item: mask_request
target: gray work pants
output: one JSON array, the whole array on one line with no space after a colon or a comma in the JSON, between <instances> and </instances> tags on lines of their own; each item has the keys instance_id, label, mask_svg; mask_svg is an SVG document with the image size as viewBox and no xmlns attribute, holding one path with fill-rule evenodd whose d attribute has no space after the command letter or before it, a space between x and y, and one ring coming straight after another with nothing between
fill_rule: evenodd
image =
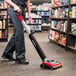
<instances>
[{"instance_id":1,"label":"gray work pants","mask_svg":"<svg viewBox=\"0 0 76 76\"><path fill-rule=\"evenodd\" d=\"M16 59L21 60L21 59L25 59L25 49L24 36L24 31L23 27L16 14L16 13L12 7L10 7L9 10L9 14L11 18L12 22L14 25L14 29L13 34L6 47L4 53L8 54L9 56L13 56L13 52L16 51ZM24 17L25 16L23 11L22 10L22 14L23 16L24 14L23 19Z\"/></svg>"}]
</instances>

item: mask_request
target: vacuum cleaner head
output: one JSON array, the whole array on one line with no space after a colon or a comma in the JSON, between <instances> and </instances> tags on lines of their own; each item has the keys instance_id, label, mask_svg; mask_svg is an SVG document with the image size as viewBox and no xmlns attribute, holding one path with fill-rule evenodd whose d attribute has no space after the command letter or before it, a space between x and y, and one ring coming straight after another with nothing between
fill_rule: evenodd
<instances>
[{"instance_id":1,"label":"vacuum cleaner head","mask_svg":"<svg viewBox=\"0 0 76 76\"><path fill-rule=\"evenodd\" d=\"M46 60L48 61L44 61L40 66L41 68L46 69L51 69L52 70L62 67L62 66L61 62L60 62L56 60Z\"/></svg>"}]
</instances>

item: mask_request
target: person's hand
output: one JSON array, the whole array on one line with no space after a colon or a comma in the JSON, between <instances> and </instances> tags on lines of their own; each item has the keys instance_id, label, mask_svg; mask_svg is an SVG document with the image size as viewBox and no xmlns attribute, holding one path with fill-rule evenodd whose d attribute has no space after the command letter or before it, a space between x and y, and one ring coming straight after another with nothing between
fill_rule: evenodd
<instances>
[{"instance_id":1,"label":"person's hand","mask_svg":"<svg viewBox=\"0 0 76 76\"><path fill-rule=\"evenodd\" d=\"M17 6L18 5L14 6L14 11L20 12L22 10Z\"/></svg>"},{"instance_id":2,"label":"person's hand","mask_svg":"<svg viewBox=\"0 0 76 76\"><path fill-rule=\"evenodd\" d=\"M29 16L29 20L28 20L30 24L33 24L33 21L31 16Z\"/></svg>"}]
</instances>

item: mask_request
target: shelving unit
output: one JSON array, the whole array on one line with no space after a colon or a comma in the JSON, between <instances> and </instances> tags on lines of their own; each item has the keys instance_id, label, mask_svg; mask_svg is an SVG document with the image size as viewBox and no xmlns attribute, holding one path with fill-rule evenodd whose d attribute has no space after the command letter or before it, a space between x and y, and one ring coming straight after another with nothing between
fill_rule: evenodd
<instances>
[{"instance_id":1,"label":"shelving unit","mask_svg":"<svg viewBox=\"0 0 76 76\"><path fill-rule=\"evenodd\" d=\"M65 47L65 50L72 49L72 50L76 50L76 11L75 13L76 9L75 10L76 6L76 3L71 4L71 0L66 0L68 3L67 4L65 3L64 2L62 3L67 5L62 5L60 2L59 6L57 3L56 5L58 5L58 6L53 6L51 12L51 27L49 31L49 40L51 43L51 40L55 42L53 43L57 43ZM55 35L56 31L58 33L59 34ZM60 33L62 37L60 39Z\"/></svg>"},{"instance_id":2,"label":"shelving unit","mask_svg":"<svg viewBox=\"0 0 76 76\"><path fill-rule=\"evenodd\" d=\"M49 8L47 9L46 7L48 6L45 7L45 6L40 5L42 6L39 5L37 6L32 7L34 6L31 7L31 12L36 14L42 17L42 30L48 30L50 25L49 24L50 9ZM42 8L44 7L46 8Z\"/></svg>"},{"instance_id":3,"label":"shelving unit","mask_svg":"<svg viewBox=\"0 0 76 76\"><path fill-rule=\"evenodd\" d=\"M76 20L76 15L75 17L76 13L73 11L76 11L75 7L76 8L76 1L74 0L72 1L75 1L75 3L72 4L70 0L69 9L70 7L69 14L70 14L69 17L69 25L68 29L69 27L68 32L67 39L68 37L67 43L67 47L70 49L76 50L76 29L75 31L76 27L75 28ZM69 40L70 40L70 41L69 42Z\"/></svg>"},{"instance_id":4,"label":"shelving unit","mask_svg":"<svg viewBox=\"0 0 76 76\"><path fill-rule=\"evenodd\" d=\"M28 20L28 16L26 12L26 24L28 24L32 31L39 32L43 31L42 30L42 17L33 13L31 13L32 19L33 20L31 24L30 24Z\"/></svg>"},{"instance_id":5,"label":"shelving unit","mask_svg":"<svg viewBox=\"0 0 76 76\"><path fill-rule=\"evenodd\" d=\"M43 9L40 7L35 6L37 7L32 7L31 10L31 12L39 15L40 16L42 16L42 18L47 17L49 17L50 13L50 9ZM47 21L41 21L43 22L47 22L48 24L48 18Z\"/></svg>"},{"instance_id":6,"label":"shelving unit","mask_svg":"<svg viewBox=\"0 0 76 76\"><path fill-rule=\"evenodd\" d=\"M6 3L5 4L4 0L1 0L0 3L0 42L4 42L8 40L8 11Z\"/></svg>"}]
</instances>

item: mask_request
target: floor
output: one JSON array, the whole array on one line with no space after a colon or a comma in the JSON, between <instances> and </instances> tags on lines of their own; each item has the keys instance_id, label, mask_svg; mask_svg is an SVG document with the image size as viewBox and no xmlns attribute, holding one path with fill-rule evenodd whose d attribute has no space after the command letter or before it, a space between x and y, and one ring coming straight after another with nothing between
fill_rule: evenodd
<instances>
[{"instance_id":1,"label":"floor","mask_svg":"<svg viewBox=\"0 0 76 76\"><path fill-rule=\"evenodd\" d=\"M29 39L26 33L25 34L25 39L26 49L27 53L26 51L26 56L28 59L30 63L28 64L30 65L25 65L15 64L15 62L7 61L2 59L1 56L4 50L7 43L8 42L0 42L0 76L76 76L76 53L69 51L65 51L64 48L61 47L55 44L51 43L49 43L48 36L48 32L46 31L44 31L40 33L35 33L34 35L42 48L43 49L45 53L49 60L50 59L56 59L62 62L63 67L55 70L42 69L41 70L40 65L42 62L35 49ZM10 32L9 36L9 40L10 39L12 32Z\"/></svg>"}]
</instances>

